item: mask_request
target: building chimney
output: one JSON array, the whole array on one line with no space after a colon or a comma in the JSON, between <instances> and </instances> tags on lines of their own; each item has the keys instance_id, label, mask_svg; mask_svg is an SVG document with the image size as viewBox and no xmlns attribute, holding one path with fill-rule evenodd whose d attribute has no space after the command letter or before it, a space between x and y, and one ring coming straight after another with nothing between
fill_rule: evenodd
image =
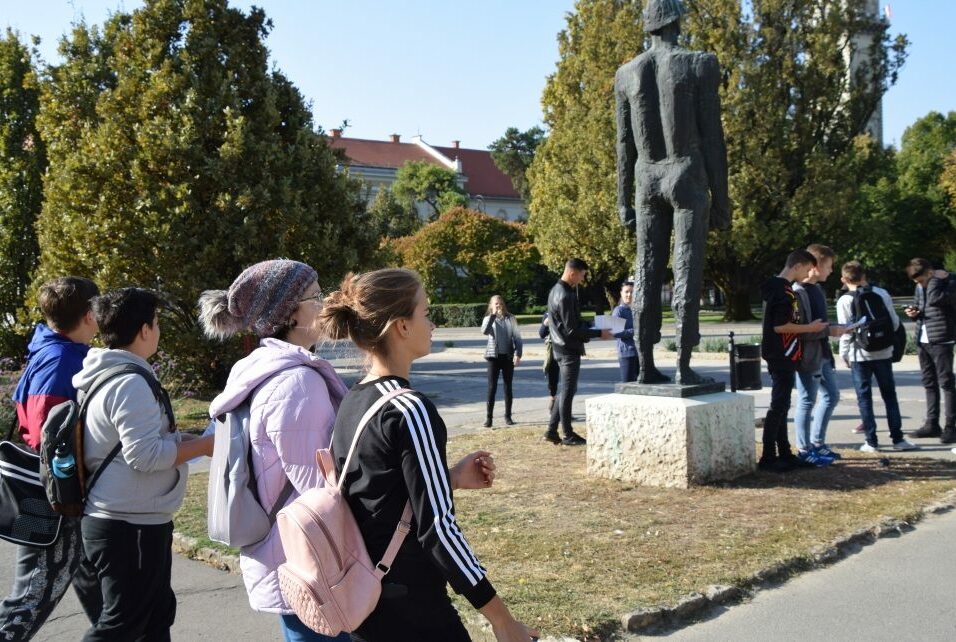
<instances>
[{"instance_id":1,"label":"building chimney","mask_svg":"<svg viewBox=\"0 0 956 642\"><path fill-rule=\"evenodd\" d=\"M330 132L331 130L332 139L335 140L341 138L342 133L342 129L331 129Z\"/></svg>"},{"instance_id":2,"label":"building chimney","mask_svg":"<svg viewBox=\"0 0 956 642\"><path fill-rule=\"evenodd\" d=\"M392 143L399 143L400 141L400 135L398 134L391 134L390 137Z\"/></svg>"},{"instance_id":3,"label":"building chimney","mask_svg":"<svg viewBox=\"0 0 956 642\"><path fill-rule=\"evenodd\" d=\"M453 148L455 149L459 149L460 147L460 141L458 140L453 140L452 143Z\"/></svg>"}]
</instances>

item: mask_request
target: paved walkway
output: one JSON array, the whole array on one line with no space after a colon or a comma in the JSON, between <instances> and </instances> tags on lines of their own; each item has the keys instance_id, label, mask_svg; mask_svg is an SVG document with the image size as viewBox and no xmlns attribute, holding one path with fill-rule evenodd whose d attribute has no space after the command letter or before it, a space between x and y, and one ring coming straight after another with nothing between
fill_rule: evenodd
<instances>
[{"instance_id":1,"label":"paved walkway","mask_svg":"<svg viewBox=\"0 0 956 642\"><path fill-rule=\"evenodd\" d=\"M705 639L749 639L748 635L785 639L795 630L794 638L869 639L945 639L937 634L953 639L950 583L954 580L956 517L934 518L897 541L876 544L873 549L892 547L889 558L915 561L884 572L885 559L865 552L830 569L807 574L806 581L846 568L859 569L842 575L848 582L862 572L867 581L839 585L840 579L824 580L823 585L833 584L833 593L792 593L803 579L794 580L748 604L736 607L702 627L749 621L749 608L761 608L762 600L781 595L769 608L768 621L776 619L783 624L769 628L713 630ZM173 639L178 640L280 640L277 617L250 611L240 577L175 556L173 572L174 587L180 599ZM412 375L414 385L435 400L452 434L483 431L485 386L484 339L476 329L440 329L434 334L434 354L416 363ZM547 420L548 397L540 362L544 352L534 326L521 328L526 341L526 357L515 373L515 419L524 424L541 424ZM583 425L585 399L611 391L618 375L613 341L590 343L573 409ZM841 368L837 376L844 395L831 424L829 441L837 447L856 448L863 440L851 430L859 422L849 372ZM916 357L907 357L895 369L905 428L918 426L924 410ZM77 640L88 626L71 591L36 640ZM349 380L361 377L362 359L345 345L327 346L322 350ZM721 380L728 381L727 355L702 353L694 359L694 367ZM15 547L3 542L0 546L0 588L9 586ZM956 460L947 448L931 440L923 440L924 451L893 456L934 456ZM830 613L845 624L832 635L827 627L813 624L821 614ZM757 417L766 413L770 388L760 391L743 393L754 397ZM658 352L657 363L666 372L673 372L675 353ZM887 440L881 402L876 402L882 440ZM754 324L735 326L739 334L755 333ZM495 429L503 428L503 409L499 400ZM807 628L800 630L797 625L806 613ZM694 635L698 627L691 627L678 635ZM723 326L715 326L715 335L723 334ZM890 577L902 588L894 592ZM758 609L753 618L763 617Z\"/></svg>"}]
</instances>

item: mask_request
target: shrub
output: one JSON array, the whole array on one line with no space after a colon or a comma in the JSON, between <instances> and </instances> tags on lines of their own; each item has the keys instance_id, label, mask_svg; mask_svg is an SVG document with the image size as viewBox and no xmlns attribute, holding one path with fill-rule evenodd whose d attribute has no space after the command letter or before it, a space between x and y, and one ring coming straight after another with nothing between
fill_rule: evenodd
<instances>
[{"instance_id":1,"label":"shrub","mask_svg":"<svg viewBox=\"0 0 956 642\"><path fill-rule=\"evenodd\" d=\"M453 303L449 304L434 304L429 306L430 318L436 326L445 327L471 327L480 325L487 308L487 303Z\"/></svg>"}]
</instances>

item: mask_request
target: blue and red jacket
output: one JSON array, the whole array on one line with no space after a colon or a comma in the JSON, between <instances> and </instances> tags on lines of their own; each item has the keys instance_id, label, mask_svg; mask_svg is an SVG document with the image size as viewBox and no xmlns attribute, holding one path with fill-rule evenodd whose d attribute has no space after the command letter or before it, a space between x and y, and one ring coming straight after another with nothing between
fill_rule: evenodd
<instances>
[{"instance_id":1,"label":"blue and red jacket","mask_svg":"<svg viewBox=\"0 0 956 642\"><path fill-rule=\"evenodd\" d=\"M82 369L82 363L89 349L88 345L75 342L40 323L36 328L28 349L27 366L17 385L13 398L16 404L20 433L24 442L32 448L39 449L42 426L50 409L63 401L76 399L76 391L72 382L73 376Z\"/></svg>"}]
</instances>

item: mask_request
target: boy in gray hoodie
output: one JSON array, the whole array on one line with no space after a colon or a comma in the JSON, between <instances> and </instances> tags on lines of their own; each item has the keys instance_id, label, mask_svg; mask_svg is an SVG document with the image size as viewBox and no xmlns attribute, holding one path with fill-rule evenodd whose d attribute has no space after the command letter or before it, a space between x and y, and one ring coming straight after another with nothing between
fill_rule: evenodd
<instances>
[{"instance_id":1,"label":"boy in gray hoodie","mask_svg":"<svg viewBox=\"0 0 956 642\"><path fill-rule=\"evenodd\" d=\"M84 640L169 640L169 629L175 619L176 599L170 584L171 563L172 515L180 507L185 491L188 459L212 453L213 436L197 438L177 433L167 394L145 377L153 375L147 359L157 352L160 332L157 310L160 301L154 293L140 288L123 288L93 299L93 309L106 349L91 349L73 383L83 397L99 376L112 367L129 364L141 367L141 371L113 377L90 399L84 427L84 464L91 475L106 461L106 466L88 497L81 526L84 551L100 577L104 604L100 618L85 635ZM119 443L119 451L111 460L107 457Z\"/></svg>"}]
</instances>

